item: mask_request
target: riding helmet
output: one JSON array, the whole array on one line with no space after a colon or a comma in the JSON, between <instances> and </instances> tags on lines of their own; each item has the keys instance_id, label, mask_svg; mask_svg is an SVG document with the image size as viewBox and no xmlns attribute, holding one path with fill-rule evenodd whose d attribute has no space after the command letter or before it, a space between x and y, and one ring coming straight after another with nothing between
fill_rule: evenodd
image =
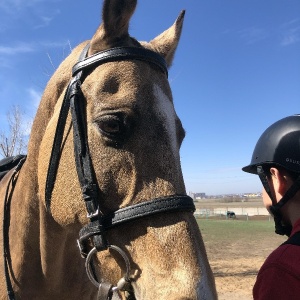
<instances>
[{"instance_id":1,"label":"riding helmet","mask_svg":"<svg viewBox=\"0 0 300 300\"><path fill-rule=\"evenodd\" d=\"M256 145L252 156L251 163L243 168L242 170L249 173L257 174L257 166L268 165L277 165L293 172L300 173L300 114L290 116L286 117L274 123L263 132Z\"/></svg>"}]
</instances>

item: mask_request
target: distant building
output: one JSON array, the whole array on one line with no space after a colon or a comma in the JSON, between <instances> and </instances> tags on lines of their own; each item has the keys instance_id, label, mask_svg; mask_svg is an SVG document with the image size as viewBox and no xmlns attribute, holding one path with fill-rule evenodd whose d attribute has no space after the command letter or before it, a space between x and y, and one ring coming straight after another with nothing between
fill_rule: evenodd
<instances>
[{"instance_id":1,"label":"distant building","mask_svg":"<svg viewBox=\"0 0 300 300\"><path fill-rule=\"evenodd\" d=\"M262 193L247 193L243 195L243 197L250 198L255 198L263 196L262 195Z\"/></svg>"},{"instance_id":2,"label":"distant building","mask_svg":"<svg viewBox=\"0 0 300 300\"><path fill-rule=\"evenodd\" d=\"M189 196L195 200L204 199L206 198L206 193L197 193L189 192Z\"/></svg>"}]
</instances>

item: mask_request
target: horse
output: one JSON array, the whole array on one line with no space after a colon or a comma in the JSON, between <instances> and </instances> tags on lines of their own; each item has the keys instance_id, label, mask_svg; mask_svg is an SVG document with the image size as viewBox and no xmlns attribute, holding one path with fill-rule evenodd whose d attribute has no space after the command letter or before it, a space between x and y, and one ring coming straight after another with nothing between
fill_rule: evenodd
<instances>
[{"instance_id":1,"label":"horse","mask_svg":"<svg viewBox=\"0 0 300 300\"><path fill-rule=\"evenodd\" d=\"M137 4L137 0L103 0L102 22L91 39L78 45L61 64L50 79L45 89L33 123L26 161L23 157L17 167L6 174L1 182L0 193L2 203L1 216L3 223L1 231L2 247L2 258L0 268L0 299L63 299L129 299L144 300L217 299L215 284L200 231L193 214L194 208L192 200L186 194L180 161L179 150L186 133L175 111L172 95L167 76L180 38L185 12L181 12L173 25L149 42L140 42L129 35L129 23Z\"/></svg>"}]
</instances>

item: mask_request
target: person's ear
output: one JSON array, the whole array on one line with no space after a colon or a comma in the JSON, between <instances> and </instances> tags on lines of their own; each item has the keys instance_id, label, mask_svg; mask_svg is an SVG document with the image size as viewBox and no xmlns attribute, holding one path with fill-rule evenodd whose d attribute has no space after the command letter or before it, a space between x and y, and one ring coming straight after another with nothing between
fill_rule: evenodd
<instances>
[{"instance_id":1,"label":"person's ear","mask_svg":"<svg viewBox=\"0 0 300 300\"><path fill-rule=\"evenodd\" d=\"M288 189L288 182L286 177L283 172L282 172L276 168L273 167L269 169L272 177L273 185L275 192L283 196L286 192Z\"/></svg>"}]
</instances>

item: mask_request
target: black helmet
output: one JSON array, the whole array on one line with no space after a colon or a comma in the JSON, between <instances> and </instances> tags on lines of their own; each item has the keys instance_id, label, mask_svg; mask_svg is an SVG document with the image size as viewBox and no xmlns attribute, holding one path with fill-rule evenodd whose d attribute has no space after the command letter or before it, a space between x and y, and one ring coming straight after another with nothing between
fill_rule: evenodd
<instances>
[{"instance_id":1,"label":"black helmet","mask_svg":"<svg viewBox=\"0 0 300 300\"><path fill-rule=\"evenodd\" d=\"M244 167L242 170L249 173L257 174L257 166L268 165L279 165L292 172L300 173L300 114L295 115L284 118L276 122L266 129L259 139L253 153L250 165Z\"/></svg>"},{"instance_id":2,"label":"black helmet","mask_svg":"<svg viewBox=\"0 0 300 300\"><path fill-rule=\"evenodd\" d=\"M242 169L243 171L259 175L261 181L273 204L269 208L274 217L275 225L275 232L279 234L285 234L289 236L292 229L291 224L284 224L280 209L296 194L300 187L300 114L284 118L276 122L266 129L259 139L255 147L250 164ZM273 197L264 168L266 165L273 166L280 166L294 173L298 173L297 178L289 189L281 199L277 202Z\"/></svg>"}]
</instances>

